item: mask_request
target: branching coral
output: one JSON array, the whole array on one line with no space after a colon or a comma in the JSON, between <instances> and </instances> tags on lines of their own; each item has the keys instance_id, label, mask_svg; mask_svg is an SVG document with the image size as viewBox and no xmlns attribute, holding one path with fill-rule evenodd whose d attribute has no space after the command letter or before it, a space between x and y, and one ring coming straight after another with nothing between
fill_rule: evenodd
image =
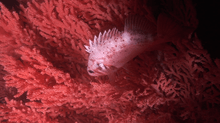
<instances>
[{"instance_id":1,"label":"branching coral","mask_svg":"<svg viewBox=\"0 0 220 123\"><path fill-rule=\"evenodd\" d=\"M115 82L109 82L108 77L92 77L87 74L86 70L88 55L85 51L83 45L88 45L88 40L91 39L100 32L115 27L122 31L125 18L130 14L138 14L147 18L157 25L157 17L160 12L153 8L161 5L153 5L153 1L139 0L135 1L125 0L122 1L118 0L105 1L99 0L85 0L81 1L77 0L34 0L24 4L20 4L21 12L10 11L0 2L0 6L0 78L0 118L1 122L40 122L44 123L48 122L69 122L86 123L90 122L111 123L121 123L130 122L134 123L157 122L180 122L184 121L193 122L205 122L207 121L220 122L217 116L220 112L215 108L219 108L219 102L220 59L213 61L202 47L200 42L195 33L190 33L188 38L182 37L177 38L164 45L165 47L156 51L142 53L116 72ZM192 3L186 0L180 1L167 1L160 1L162 8L161 10L187 29L195 30L199 22L195 17L196 12Z\"/></svg>"}]
</instances>

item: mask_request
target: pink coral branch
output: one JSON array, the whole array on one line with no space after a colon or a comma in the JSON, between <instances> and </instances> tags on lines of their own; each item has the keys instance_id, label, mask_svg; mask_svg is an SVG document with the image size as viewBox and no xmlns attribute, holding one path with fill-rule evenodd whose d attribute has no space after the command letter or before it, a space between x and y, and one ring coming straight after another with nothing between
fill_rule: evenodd
<instances>
[{"instance_id":1,"label":"pink coral branch","mask_svg":"<svg viewBox=\"0 0 220 123\"><path fill-rule=\"evenodd\" d=\"M130 15L139 15L145 17L157 26L157 17L160 12L151 6L151 0L136 0L138 1L125 0L121 1L117 0L106 1L98 0L33 0L20 5L21 12L10 11L0 2L0 90L0 122L32 122L53 123L68 122L83 123L87 122L108 123L113 123L136 122L140 123L151 122L166 122L205 121L220 121L214 116L219 114L219 110L215 110L219 104L220 86L219 88L220 73L219 69L220 63L218 59L213 61L206 50L204 50L198 37L194 34L187 34L188 37L179 37L178 39L163 45L163 49L158 47L159 51L145 52L136 57L120 69L115 74L115 82L109 82L108 77L92 77L88 75L86 70L88 55L83 46L89 44L88 40L91 39L100 32L116 27L123 32L124 22L125 18ZM193 30L197 27L198 23L194 6L191 1L184 0L182 1L170 1L162 0L161 4L163 12L183 26L188 26L184 29L188 33L188 28ZM212 112L214 112L213 116L208 116Z\"/></svg>"}]
</instances>

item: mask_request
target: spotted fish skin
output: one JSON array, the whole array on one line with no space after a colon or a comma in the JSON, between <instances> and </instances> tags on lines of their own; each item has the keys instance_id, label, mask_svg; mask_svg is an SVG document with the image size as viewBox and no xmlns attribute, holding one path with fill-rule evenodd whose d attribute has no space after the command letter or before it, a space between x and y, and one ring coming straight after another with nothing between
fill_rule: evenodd
<instances>
[{"instance_id":1,"label":"spotted fish skin","mask_svg":"<svg viewBox=\"0 0 220 123\"><path fill-rule=\"evenodd\" d=\"M87 71L88 71L89 75L94 76L108 75L114 72L125 64L132 59L144 51L150 43L154 41L154 37L156 33L156 28L155 24L144 18L139 16L129 16L125 21L124 31L117 31L119 30L115 28L107 30L102 33L100 31L99 35L94 37L94 41L89 40L89 42L90 46L85 46L86 50L90 55L89 55Z\"/></svg>"},{"instance_id":2,"label":"spotted fish skin","mask_svg":"<svg viewBox=\"0 0 220 123\"><path fill-rule=\"evenodd\" d=\"M179 40L181 38L185 38L192 34L194 30L190 28L186 28L171 17L165 13L161 13L157 19L157 26L153 23L145 18L140 16L130 16L125 20L124 31L119 31L115 28L103 32L105 33L99 33L98 38L96 35L93 41L89 40L89 46L85 46L86 50L89 54L88 65L87 70L90 76L99 76L106 75L110 76L121 67L138 55L144 51L148 51L157 50L157 48L161 48L165 42L171 42L175 40Z\"/></svg>"}]
</instances>

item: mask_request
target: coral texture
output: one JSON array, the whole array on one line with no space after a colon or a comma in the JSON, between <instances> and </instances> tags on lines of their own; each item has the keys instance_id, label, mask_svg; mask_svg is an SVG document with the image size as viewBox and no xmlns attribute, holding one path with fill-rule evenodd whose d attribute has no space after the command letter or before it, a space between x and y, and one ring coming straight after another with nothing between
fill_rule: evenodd
<instances>
[{"instance_id":1,"label":"coral texture","mask_svg":"<svg viewBox=\"0 0 220 123\"><path fill-rule=\"evenodd\" d=\"M123 31L124 21L129 14L137 14L145 17L157 25L157 17L162 12L167 14L181 25L189 28L193 30L197 28L198 22L194 5L190 0L161 0L156 2L152 0L40 0L34 0L27 2L20 0L19 11L13 11L8 9L0 2L0 121L3 123L27 123L31 122L40 123L152 123L197 122L220 122L220 112L219 108L220 104L220 59L212 60L207 51L203 49L200 41L195 32L186 37L178 37L166 44L159 51L145 52L139 55L116 72L115 82L110 82L107 76L99 77L93 77L89 76L86 70L88 57L83 45L88 45L88 41L100 32L116 27Z\"/></svg>"}]
</instances>

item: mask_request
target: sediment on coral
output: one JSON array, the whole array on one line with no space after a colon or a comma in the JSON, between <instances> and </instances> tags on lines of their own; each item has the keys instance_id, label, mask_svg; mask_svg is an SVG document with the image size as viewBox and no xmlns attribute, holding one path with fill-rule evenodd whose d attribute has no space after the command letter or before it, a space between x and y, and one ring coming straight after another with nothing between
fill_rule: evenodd
<instances>
[{"instance_id":1,"label":"sediment on coral","mask_svg":"<svg viewBox=\"0 0 220 123\"><path fill-rule=\"evenodd\" d=\"M220 122L219 116L220 96L220 59L211 59L207 51L203 49L201 42L198 38L195 31L198 25L198 21L196 18L196 12L194 4L189 0L175 1L177 0L157 0L157 2L150 0L80 0L33 0L26 2L26 0L19 0L20 3L18 11L9 10L0 2L0 122L13 122L66 123L70 122L81 123L126 123L183 122ZM123 31L124 22L126 17L131 14L137 14L146 18L157 26L157 18L160 13L164 13L177 22L187 30L194 30L185 37L178 37L163 45L163 48L157 51L145 52L136 57L116 72L115 82L111 83L107 77L90 77L86 71L88 55L83 46L88 45L88 41L100 32L116 27L121 31Z\"/></svg>"}]
</instances>

